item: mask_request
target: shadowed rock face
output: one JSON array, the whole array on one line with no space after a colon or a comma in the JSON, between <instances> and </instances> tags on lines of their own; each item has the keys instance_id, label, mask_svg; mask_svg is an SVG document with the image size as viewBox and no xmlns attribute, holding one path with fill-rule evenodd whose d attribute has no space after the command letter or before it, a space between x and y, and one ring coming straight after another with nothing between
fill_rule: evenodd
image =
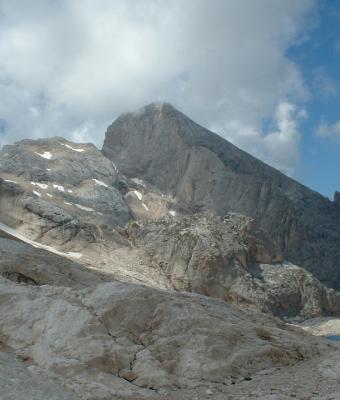
<instances>
[{"instance_id":1,"label":"shadowed rock face","mask_svg":"<svg viewBox=\"0 0 340 400\"><path fill-rule=\"evenodd\" d=\"M335 203L312 191L241 150L222 138L198 125L168 104L152 104L134 113L125 114L120 117L108 128L102 151L104 155L114 161L120 172L128 176L141 178L165 192L173 195L178 207L190 213L210 209L222 216L231 211L247 215L256 219L260 227L267 231L280 247L286 259L292 262L303 266L314 274L323 282L335 288L340 288L340 269L339 265L340 253L340 209Z\"/></svg>"}]
</instances>

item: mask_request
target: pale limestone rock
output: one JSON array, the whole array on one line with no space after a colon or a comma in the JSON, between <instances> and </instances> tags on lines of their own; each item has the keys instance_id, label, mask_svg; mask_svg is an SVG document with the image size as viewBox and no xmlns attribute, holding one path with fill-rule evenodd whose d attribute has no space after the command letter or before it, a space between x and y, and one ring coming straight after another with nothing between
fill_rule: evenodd
<instances>
[{"instance_id":1,"label":"pale limestone rock","mask_svg":"<svg viewBox=\"0 0 340 400\"><path fill-rule=\"evenodd\" d=\"M253 219L238 214L230 213L222 218L207 212L173 218L169 217L153 221L134 221L127 226L126 232L128 239L146 253L155 269L163 272L174 289L199 293L213 297L217 297L244 307L254 307L261 311L273 314L282 318L302 317L307 318L340 312L340 294L327 288L304 269L284 261L281 253L265 232L257 227Z\"/></svg>"},{"instance_id":2,"label":"pale limestone rock","mask_svg":"<svg viewBox=\"0 0 340 400\"><path fill-rule=\"evenodd\" d=\"M141 286L116 282L100 284L96 287L79 290L59 287L19 285L5 279L0 279L0 329L2 340L14 353L22 358L29 359L45 371L63 381L68 390L74 390L89 399L102 399L119 394L122 398L153 398L160 388L172 390L177 387L195 388L201 381L207 384L228 383L231 376L245 377L254 374L261 369L293 363L312 357L324 348L324 344L267 316L249 311L241 311L223 302L196 295L172 294Z\"/></svg>"}]
</instances>

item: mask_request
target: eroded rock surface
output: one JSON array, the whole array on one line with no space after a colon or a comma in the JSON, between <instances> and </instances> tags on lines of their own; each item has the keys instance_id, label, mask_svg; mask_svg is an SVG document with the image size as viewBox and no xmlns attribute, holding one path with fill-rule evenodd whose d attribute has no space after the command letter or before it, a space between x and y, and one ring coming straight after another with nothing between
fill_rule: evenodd
<instances>
[{"instance_id":1,"label":"eroded rock surface","mask_svg":"<svg viewBox=\"0 0 340 400\"><path fill-rule=\"evenodd\" d=\"M74 391L81 399L106 399L113 395L123 399L149 399L163 395L162 391L170 392L181 389L192 389L211 385L221 387L231 385L233 380L249 379L260 370L294 364L313 357L327 348L326 344L263 314L240 310L223 302L196 295L172 294L145 287L116 282L100 284L95 288L76 290L69 288L17 284L0 277L0 310L1 314L0 329L2 341L14 354L24 360L30 360L36 367L61 380L66 389Z\"/></svg>"},{"instance_id":2,"label":"eroded rock surface","mask_svg":"<svg viewBox=\"0 0 340 400\"><path fill-rule=\"evenodd\" d=\"M156 221L136 221L129 224L127 230L128 239L144 250L156 266L160 268L176 290L184 290L224 299L229 302L249 307L253 306L264 312L268 312L281 317L311 317L340 312L340 294L327 288L309 273L303 269L284 261L279 249L266 233L257 227L253 219L237 214L229 213L223 218L210 213L202 213L184 217L160 219Z\"/></svg>"},{"instance_id":3,"label":"eroded rock surface","mask_svg":"<svg viewBox=\"0 0 340 400\"><path fill-rule=\"evenodd\" d=\"M1 236L5 236L0 230L0 276L17 283L38 286L44 285L70 287L79 289L90 286L95 286L99 284L113 279L103 273L96 274L79 264L64 257L57 255L45 250L36 248L20 241L7 238Z\"/></svg>"},{"instance_id":4,"label":"eroded rock surface","mask_svg":"<svg viewBox=\"0 0 340 400\"><path fill-rule=\"evenodd\" d=\"M118 175L112 162L107 159L91 144L75 144L59 137L45 140L25 140L15 144L6 146L0 153L0 221L14 228L31 239L63 249L75 252L80 251L93 243L102 242L107 234L113 239L112 230L124 225L131 217L131 212L122 194L118 188Z\"/></svg>"}]
</instances>

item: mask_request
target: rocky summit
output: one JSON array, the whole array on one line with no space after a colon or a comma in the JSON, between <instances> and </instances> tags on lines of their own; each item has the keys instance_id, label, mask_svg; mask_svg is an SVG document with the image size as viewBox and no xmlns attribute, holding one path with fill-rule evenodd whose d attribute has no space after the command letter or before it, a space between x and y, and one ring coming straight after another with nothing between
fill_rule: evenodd
<instances>
[{"instance_id":1,"label":"rocky summit","mask_svg":"<svg viewBox=\"0 0 340 400\"><path fill-rule=\"evenodd\" d=\"M323 337L340 335L340 269L338 264L340 248L340 219L339 196L332 202L242 151L217 135L199 126L167 103L154 103L135 112L122 115L108 128L102 152L91 144L74 143L60 137L37 140L26 140L4 147L0 154L0 398L4 400L106 400L110 399L235 400L254 398L271 400L300 399L338 399L340 377L340 345Z\"/></svg>"}]
</instances>

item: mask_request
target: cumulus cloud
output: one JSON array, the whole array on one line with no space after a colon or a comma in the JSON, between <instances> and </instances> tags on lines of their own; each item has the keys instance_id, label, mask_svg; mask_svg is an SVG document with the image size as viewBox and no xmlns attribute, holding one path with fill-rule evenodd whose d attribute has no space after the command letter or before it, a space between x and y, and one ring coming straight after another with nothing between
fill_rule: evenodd
<instances>
[{"instance_id":1,"label":"cumulus cloud","mask_svg":"<svg viewBox=\"0 0 340 400\"><path fill-rule=\"evenodd\" d=\"M0 136L0 145L20 138L62 135L74 140L90 140L101 146L106 126L122 112L129 111L156 100L170 102L199 123L211 128L240 146L283 170L292 172L298 156L300 105L308 96L308 91L297 67L286 55L288 49L306 34L306 18L315 8L315 0L255 0L173 0L169 2L158 0L82 0L34 0L27 2L16 0L2 0L0 4L0 93L3 100L0 104L0 119L4 121ZM271 121L272 130L263 130L263 121Z\"/></svg>"},{"instance_id":2,"label":"cumulus cloud","mask_svg":"<svg viewBox=\"0 0 340 400\"><path fill-rule=\"evenodd\" d=\"M292 103L283 101L278 105L272 120L273 127L265 133L261 130L253 126L245 124L237 120L229 121L221 128L215 127L216 132L223 131L229 138L234 143L238 145L242 148L247 148L249 152L271 165L272 165L289 175L293 175L295 166L299 159L299 142L300 138L299 127L299 123L301 119L306 117L306 110L300 109Z\"/></svg>"}]
</instances>

